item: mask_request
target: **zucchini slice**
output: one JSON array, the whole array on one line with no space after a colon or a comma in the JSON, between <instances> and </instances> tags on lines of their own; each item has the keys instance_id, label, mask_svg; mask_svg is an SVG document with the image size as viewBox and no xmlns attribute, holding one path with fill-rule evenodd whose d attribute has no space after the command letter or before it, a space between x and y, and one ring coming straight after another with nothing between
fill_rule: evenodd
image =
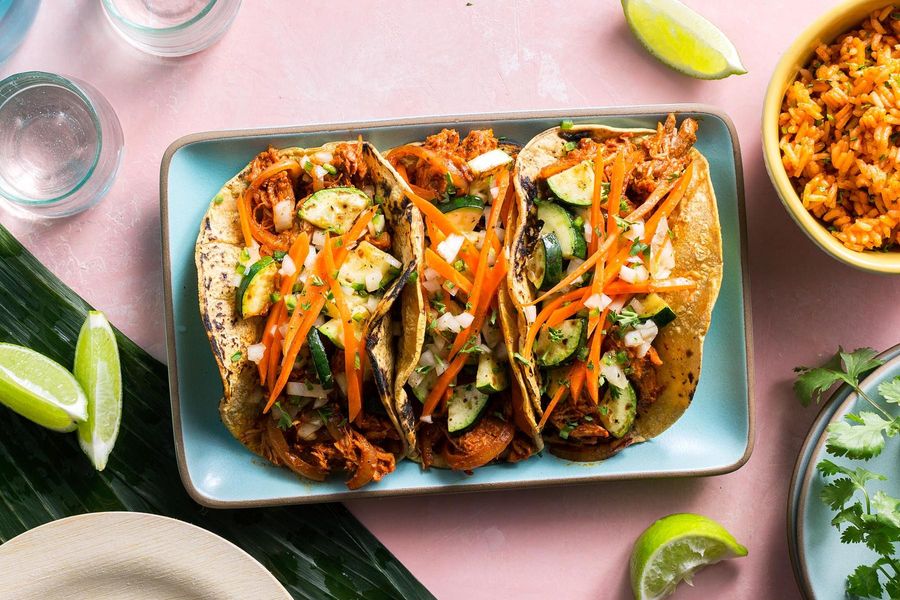
<instances>
[{"instance_id":1,"label":"zucchini slice","mask_svg":"<svg viewBox=\"0 0 900 600\"><path fill-rule=\"evenodd\" d=\"M455 226L460 230L464 232L470 232L474 231L482 217L485 204L481 198L473 195L466 195L451 199L450 201L443 204L437 205L440 209Z\"/></svg>"},{"instance_id":2,"label":"zucchini slice","mask_svg":"<svg viewBox=\"0 0 900 600\"><path fill-rule=\"evenodd\" d=\"M630 383L623 388L609 385L599 404L599 418L602 425L616 438L622 438L632 427L636 415L637 405L636 392Z\"/></svg>"},{"instance_id":3,"label":"zucchini slice","mask_svg":"<svg viewBox=\"0 0 900 600\"><path fill-rule=\"evenodd\" d=\"M574 318L561 322L558 328L549 328L540 332L534 345L534 351L539 365L543 367L550 367L562 364L577 356L586 345L587 339L587 320L582 318Z\"/></svg>"},{"instance_id":4,"label":"zucchini slice","mask_svg":"<svg viewBox=\"0 0 900 600\"><path fill-rule=\"evenodd\" d=\"M366 208L372 204L372 200L361 190L350 187L337 187L320 190L309 196L302 202L298 211L298 217L322 229L331 231L338 234L342 234L349 230L358 217Z\"/></svg>"},{"instance_id":5,"label":"zucchini slice","mask_svg":"<svg viewBox=\"0 0 900 600\"><path fill-rule=\"evenodd\" d=\"M245 318L266 314L272 303L271 297L276 287L275 280L280 267L276 261L270 256L264 256L250 266L246 272L237 290L237 307L240 317Z\"/></svg>"},{"instance_id":6,"label":"zucchini slice","mask_svg":"<svg viewBox=\"0 0 900 600\"><path fill-rule=\"evenodd\" d=\"M379 249L367 241L363 241L349 253L338 273L338 281L343 285L349 286L355 290L370 293L377 291L383 288L396 278L400 274L399 262L391 255Z\"/></svg>"},{"instance_id":7,"label":"zucchini slice","mask_svg":"<svg viewBox=\"0 0 900 600\"><path fill-rule=\"evenodd\" d=\"M492 354L488 353L484 353L479 356L476 377L476 386L477 390L484 394L491 394L500 392L506 389L509 385L509 380L507 370L505 365L498 362Z\"/></svg>"},{"instance_id":8,"label":"zucchini slice","mask_svg":"<svg viewBox=\"0 0 900 600\"><path fill-rule=\"evenodd\" d=\"M526 271L528 279L534 284L537 289L550 289L561 280L563 273L563 255L559 241L555 233L548 233L540 238L526 264Z\"/></svg>"},{"instance_id":9,"label":"zucchini slice","mask_svg":"<svg viewBox=\"0 0 900 600\"><path fill-rule=\"evenodd\" d=\"M320 333L324 335L339 349L344 349L343 334L343 325L340 318L333 318L317 328ZM354 321L353 325L357 339L361 336L363 323Z\"/></svg>"},{"instance_id":10,"label":"zucchini slice","mask_svg":"<svg viewBox=\"0 0 900 600\"><path fill-rule=\"evenodd\" d=\"M568 259L575 258L586 259L587 247L582 227L576 225L572 216L569 212L560 206L549 202L540 202L538 206L537 217L544 223L541 232L542 236L552 233L556 235L559 242L563 258Z\"/></svg>"},{"instance_id":11,"label":"zucchini slice","mask_svg":"<svg viewBox=\"0 0 900 600\"><path fill-rule=\"evenodd\" d=\"M653 320L659 328L663 327L676 319L677 315L665 301L657 293L650 293L642 300L643 310L639 316L643 320Z\"/></svg>"},{"instance_id":12,"label":"zucchini slice","mask_svg":"<svg viewBox=\"0 0 900 600\"><path fill-rule=\"evenodd\" d=\"M589 160L585 160L570 168L547 178L546 182L549 189L555 196L565 203L576 206L585 207L592 205L594 180L593 163Z\"/></svg>"},{"instance_id":13,"label":"zucchini slice","mask_svg":"<svg viewBox=\"0 0 900 600\"><path fill-rule=\"evenodd\" d=\"M453 433L459 433L474 425L485 410L489 402L489 396L481 392L472 383L463 386L459 386L454 389L448 401L448 432Z\"/></svg>"},{"instance_id":14,"label":"zucchini slice","mask_svg":"<svg viewBox=\"0 0 900 600\"><path fill-rule=\"evenodd\" d=\"M330 367L329 358L319 333L314 327L310 331L307 337L307 342L309 347L312 363L318 379L322 386L327 389L332 388L334 384L333 374Z\"/></svg>"}]
</instances>

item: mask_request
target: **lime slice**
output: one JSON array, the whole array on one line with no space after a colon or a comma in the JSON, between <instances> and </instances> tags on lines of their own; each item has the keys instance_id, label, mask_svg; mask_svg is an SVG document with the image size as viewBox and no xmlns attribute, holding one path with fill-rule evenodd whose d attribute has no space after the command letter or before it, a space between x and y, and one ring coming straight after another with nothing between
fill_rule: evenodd
<instances>
[{"instance_id":1,"label":"lime slice","mask_svg":"<svg viewBox=\"0 0 900 600\"><path fill-rule=\"evenodd\" d=\"M78 424L79 445L99 472L103 470L117 438L122 415L122 385L119 355L115 335L102 312L91 311L79 334L75 353L74 374L87 396L87 421Z\"/></svg>"},{"instance_id":2,"label":"lime slice","mask_svg":"<svg viewBox=\"0 0 900 600\"><path fill-rule=\"evenodd\" d=\"M12 344L0 343L0 402L21 415L42 426L59 431L72 431L75 427L74 421L84 421L87 417L87 402L85 394L72 374L58 363L33 350Z\"/></svg>"},{"instance_id":3,"label":"lime slice","mask_svg":"<svg viewBox=\"0 0 900 600\"><path fill-rule=\"evenodd\" d=\"M665 597L672 593L680 581L690 582L695 572L707 565L731 558L747 556L747 549L736 541L734 537L718 523L701 515L681 513L667 516L654 522L635 542L630 561L632 589L637 600L652 600Z\"/></svg>"},{"instance_id":4,"label":"lime slice","mask_svg":"<svg viewBox=\"0 0 900 600\"><path fill-rule=\"evenodd\" d=\"M741 62L735 47L725 34L703 17L677 0L621 0L626 20L633 33L641 43L653 56L677 71L698 79L720 79L735 74L743 74L747 72Z\"/></svg>"}]
</instances>

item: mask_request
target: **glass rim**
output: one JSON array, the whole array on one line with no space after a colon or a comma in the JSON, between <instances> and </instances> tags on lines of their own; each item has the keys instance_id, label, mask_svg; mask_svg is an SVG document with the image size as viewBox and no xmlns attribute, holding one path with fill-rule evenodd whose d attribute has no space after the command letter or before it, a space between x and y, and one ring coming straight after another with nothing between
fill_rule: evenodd
<instances>
[{"instance_id":1,"label":"glass rim","mask_svg":"<svg viewBox=\"0 0 900 600\"><path fill-rule=\"evenodd\" d=\"M37 85L55 85L62 87L75 94L85 103L96 131L98 142L97 148L90 167L82 178L74 187L63 194L52 198L39 200L19 196L5 189L0 190L0 195L10 201L25 206L42 206L57 203L80 191L93 175L99 163L104 141L101 123L91 100L78 83L64 76L42 71L26 71L11 75L0 81L0 108L21 92ZM14 92L7 97L4 92L12 86Z\"/></svg>"},{"instance_id":2,"label":"glass rim","mask_svg":"<svg viewBox=\"0 0 900 600\"><path fill-rule=\"evenodd\" d=\"M168 33L180 31L186 29L199 21L207 15L217 3L219 0L208 0L207 4L200 12L190 19L180 24L167 27L149 27L135 22L123 16L113 3L113 0L101 0L109 15L125 26L138 31L146 33Z\"/></svg>"}]
</instances>

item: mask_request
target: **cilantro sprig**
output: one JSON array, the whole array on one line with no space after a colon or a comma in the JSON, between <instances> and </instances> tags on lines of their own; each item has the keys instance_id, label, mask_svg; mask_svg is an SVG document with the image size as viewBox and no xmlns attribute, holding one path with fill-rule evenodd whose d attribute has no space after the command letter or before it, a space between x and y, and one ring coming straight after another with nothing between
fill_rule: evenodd
<instances>
[{"instance_id":1,"label":"cilantro sprig","mask_svg":"<svg viewBox=\"0 0 900 600\"><path fill-rule=\"evenodd\" d=\"M900 598L900 560L895 549L900 540L900 501L881 490L873 492L869 487L870 482L885 481L887 477L859 466L849 467L824 458L815 467L828 482L820 492L820 499L836 513L831 523L841 532L841 543L863 543L880 557L872 564L858 566L845 582L846 593L852 597L879 598L885 593L892 598ZM819 400L835 384L845 382L878 412L864 411L847 414L844 420L833 423L827 428L826 452L832 456L865 461L882 453L887 440L900 434L900 417L894 417L877 401L860 388L861 378L884 363L870 347L847 352L839 348L838 353L821 368L800 367L795 370L800 374L794 384L794 390L804 406ZM878 385L878 397L886 403L900 404L900 375Z\"/></svg>"}]
</instances>

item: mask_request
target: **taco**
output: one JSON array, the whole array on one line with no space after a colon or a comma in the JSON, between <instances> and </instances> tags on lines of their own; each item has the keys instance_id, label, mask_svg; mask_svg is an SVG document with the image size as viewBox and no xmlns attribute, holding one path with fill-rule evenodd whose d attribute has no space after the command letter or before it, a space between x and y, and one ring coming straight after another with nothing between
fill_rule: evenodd
<instances>
[{"instance_id":1,"label":"taco","mask_svg":"<svg viewBox=\"0 0 900 600\"><path fill-rule=\"evenodd\" d=\"M331 473L345 473L351 490L382 478L408 450L395 413L393 378L395 356L402 360L409 348L396 350L389 310L419 266L413 234L421 229L421 217L403 198L403 187L393 171L371 144L360 142L333 142L318 148L270 149L260 154L217 193L203 219L196 249L201 314L225 388L219 414L229 431L252 451L311 480L322 481Z\"/></svg>"},{"instance_id":2,"label":"taco","mask_svg":"<svg viewBox=\"0 0 900 600\"><path fill-rule=\"evenodd\" d=\"M510 171L519 148L499 142L491 130L472 130L462 141L457 131L445 129L423 141L394 148L386 154L393 167L410 186L410 198L423 214L423 266L417 280L417 303L402 308L409 324L406 335L414 334L419 346L413 361L398 363L396 384L398 413L411 445L410 455L424 466L469 471L493 462L518 462L542 448L532 408L523 395L524 381L511 369L510 358L516 350L516 324L509 305L506 284L509 257L504 234L514 208Z\"/></svg>"},{"instance_id":3,"label":"taco","mask_svg":"<svg viewBox=\"0 0 900 600\"><path fill-rule=\"evenodd\" d=\"M511 301L517 307L518 333L522 349L515 366L521 370L546 444L552 453L571 460L601 460L631 444L658 435L676 421L690 403L699 378L703 343L722 278L722 249L716 202L707 161L695 148L697 122L687 117L678 128L673 114L654 131L567 123L539 134L522 149L517 160L514 180L519 208L512 246L513 265L509 278Z\"/></svg>"}]
</instances>

